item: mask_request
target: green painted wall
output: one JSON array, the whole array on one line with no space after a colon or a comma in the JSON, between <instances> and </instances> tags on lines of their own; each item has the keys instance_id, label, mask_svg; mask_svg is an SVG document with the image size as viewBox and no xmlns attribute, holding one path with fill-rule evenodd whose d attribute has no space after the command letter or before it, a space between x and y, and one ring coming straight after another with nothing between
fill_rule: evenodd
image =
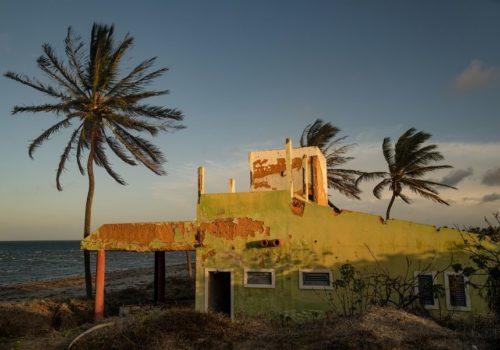
<instances>
[{"instance_id":1,"label":"green painted wall","mask_svg":"<svg viewBox=\"0 0 500 350\"><path fill-rule=\"evenodd\" d=\"M298 268L329 268L335 273L340 265L348 262L365 271L373 270L377 261L393 274L404 273L406 264L406 257L410 259L415 270L432 262L432 270L440 270L449 264L452 258L454 262L467 262L467 257L460 251L461 237L458 231L444 228L439 230L432 226L397 220L383 223L380 217L362 213L345 211L337 215L330 208L306 202L302 215L298 215L292 211L288 191L210 194L202 195L197 208L197 222L210 222L225 218L248 218L263 222L270 231L260 230L247 236L229 237L205 229L203 246L197 248L196 305L197 310L205 310L205 268L233 269L234 276L234 309L236 318L245 315L287 313L291 314L318 311L326 311L330 308L326 291L299 289ZM247 288L243 286L243 268L274 268L276 276L276 284L274 289ZM250 248L246 243L263 239L280 239L282 243L278 248ZM470 288L473 312L487 312L486 304L476 291ZM446 312L446 302L443 296L439 301L442 312ZM437 279L437 283L444 284L442 273Z\"/></svg>"}]
</instances>

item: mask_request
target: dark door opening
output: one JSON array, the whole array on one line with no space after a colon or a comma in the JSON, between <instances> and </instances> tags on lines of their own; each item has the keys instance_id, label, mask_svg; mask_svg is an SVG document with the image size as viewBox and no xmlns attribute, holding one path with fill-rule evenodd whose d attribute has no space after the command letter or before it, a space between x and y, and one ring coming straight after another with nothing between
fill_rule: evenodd
<instances>
[{"instance_id":1,"label":"dark door opening","mask_svg":"<svg viewBox=\"0 0 500 350\"><path fill-rule=\"evenodd\" d=\"M231 318L231 273L229 272L209 271L208 305L208 309L211 311L222 313L227 315Z\"/></svg>"}]
</instances>

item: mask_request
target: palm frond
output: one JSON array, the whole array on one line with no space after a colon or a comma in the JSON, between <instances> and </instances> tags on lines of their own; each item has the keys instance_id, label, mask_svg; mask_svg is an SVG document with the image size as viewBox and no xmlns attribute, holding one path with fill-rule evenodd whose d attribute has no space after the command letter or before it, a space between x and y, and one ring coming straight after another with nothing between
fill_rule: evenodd
<instances>
[{"instance_id":1,"label":"palm frond","mask_svg":"<svg viewBox=\"0 0 500 350\"><path fill-rule=\"evenodd\" d=\"M383 141L382 148L384 157L386 161L389 166L391 169L394 165L395 160L394 159L394 153L392 143L390 138L386 137Z\"/></svg>"},{"instance_id":2,"label":"palm frond","mask_svg":"<svg viewBox=\"0 0 500 350\"><path fill-rule=\"evenodd\" d=\"M95 143L95 156L96 164L101 167L105 169L108 174L118 183L122 185L126 185L126 183L119 174L114 171L105 153L105 152L101 139L101 141Z\"/></svg>"},{"instance_id":3,"label":"palm frond","mask_svg":"<svg viewBox=\"0 0 500 350\"><path fill-rule=\"evenodd\" d=\"M63 189L60 182L60 177L62 173L65 168L65 164L66 162L69 158L74 143L76 139L76 137L82 126L81 124L79 127L74 130L71 136L69 141L66 146L60 158L60 163L59 161L56 177L56 185L58 190L61 191Z\"/></svg>"},{"instance_id":4,"label":"palm frond","mask_svg":"<svg viewBox=\"0 0 500 350\"><path fill-rule=\"evenodd\" d=\"M302 134L300 143L302 147L316 146L323 151L325 151L331 139L335 137L340 131L340 129L328 122L324 122L324 121L320 119L316 119L312 124L307 125Z\"/></svg>"},{"instance_id":5,"label":"palm frond","mask_svg":"<svg viewBox=\"0 0 500 350\"><path fill-rule=\"evenodd\" d=\"M38 147L45 141L50 138L51 135L56 132L63 128L69 127L71 124L70 120L74 117L70 116L59 122L43 132L40 136L33 140L29 146L28 151L29 156L33 159L33 154L37 147Z\"/></svg>"},{"instance_id":6,"label":"palm frond","mask_svg":"<svg viewBox=\"0 0 500 350\"><path fill-rule=\"evenodd\" d=\"M416 167L409 170L405 171L405 175L407 176L414 177L418 177L422 176L428 172L445 169L453 168L453 166L449 165L438 165L434 166Z\"/></svg>"},{"instance_id":7,"label":"palm frond","mask_svg":"<svg viewBox=\"0 0 500 350\"><path fill-rule=\"evenodd\" d=\"M82 62L84 58L81 50L84 46L84 44L81 40L81 38L74 35L71 27L68 27L67 34L65 41L65 52L68 59L69 67L72 68L79 80L80 84L85 92L89 91L90 87L89 83L85 77L85 74Z\"/></svg>"},{"instance_id":8,"label":"palm frond","mask_svg":"<svg viewBox=\"0 0 500 350\"><path fill-rule=\"evenodd\" d=\"M138 164L126 154L124 149L123 148L113 137L107 135L106 140L106 141L111 150L123 161L128 164L134 166Z\"/></svg>"},{"instance_id":9,"label":"palm frond","mask_svg":"<svg viewBox=\"0 0 500 350\"><path fill-rule=\"evenodd\" d=\"M398 196L400 198L407 204L411 204L411 199L402 193L399 193Z\"/></svg>"},{"instance_id":10,"label":"palm frond","mask_svg":"<svg viewBox=\"0 0 500 350\"><path fill-rule=\"evenodd\" d=\"M57 113L55 114L63 113L67 113L70 111L69 106L67 102L62 102L64 103L52 104L33 105L29 106L14 106L11 113L14 115L19 113L23 113L27 112L32 113L37 113L41 112L50 113Z\"/></svg>"},{"instance_id":11,"label":"palm frond","mask_svg":"<svg viewBox=\"0 0 500 350\"><path fill-rule=\"evenodd\" d=\"M53 87L49 85L43 83L38 80L30 78L25 75L18 74L13 72L7 72L3 75L6 77L27 86L31 87L52 97L59 98L66 100L70 100L70 97Z\"/></svg>"},{"instance_id":12,"label":"palm frond","mask_svg":"<svg viewBox=\"0 0 500 350\"><path fill-rule=\"evenodd\" d=\"M76 79L61 60L57 57L53 49L49 44L46 43L42 45L42 49L46 56L40 56L37 62L38 62L40 68L55 79L57 80L70 91L71 91L77 96L84 93L78 84Z\"/></svg>"},{"instance_id":13,"label":"palm frond","mask_svg":"<svg viewBox=\"0 0 500 350\"><path fill-rule=\"evenodd\" d=\"M446 205L449 205L449 203L442 199L436 194L420 189L421 188L411 186L410 189L413 192L421 196L422 198L434 201L435 202Z\"/></svg>"},{"instance_id":14,"label":"palm frond","mask_svg":"<svg viewBox=\"0 0 500 350\"><path fill-rule=\"evenodd\" d=\"M390 183L390 179L384 179L376 185L373 190L373 195L380 200L382 192L386 186L387 187Z\"/></svg>"},{"instance_id":15,"label":"palm frond","mask_svg":"<svg viewBox=\"0 0 500 350\"><path fill-rule=\"evenodd\" d=\"M365 172L361 174L356 181L356 185L358 185L362 182L367 181L371 181L380 178L384 178L389 176L389 173L385 172Z\"/></svg>"}]
</instances>

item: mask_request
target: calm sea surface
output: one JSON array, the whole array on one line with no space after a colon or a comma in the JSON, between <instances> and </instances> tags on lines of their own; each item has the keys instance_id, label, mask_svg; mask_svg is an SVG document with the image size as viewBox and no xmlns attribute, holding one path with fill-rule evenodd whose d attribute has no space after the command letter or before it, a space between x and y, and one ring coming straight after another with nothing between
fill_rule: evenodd
<instances>
[{"instance_id":1,"label":"calm sea surface","mask_svg":"<svg viewBox=\"0 0 500 350\"><path fill-rule=\"evenodd\" d=\"M4 286L17 283L32 281L65 277L83 274L83 252L79 249L80 241L20 241L0 242L0 286ZM154 253L114 252L106 252L106 271L113 271L149 267L154 267ZM166 264L171 265L185 262L185 252L166 252ZM91 253L93 271L95 254Z\"/></svg>"}]
</instances>

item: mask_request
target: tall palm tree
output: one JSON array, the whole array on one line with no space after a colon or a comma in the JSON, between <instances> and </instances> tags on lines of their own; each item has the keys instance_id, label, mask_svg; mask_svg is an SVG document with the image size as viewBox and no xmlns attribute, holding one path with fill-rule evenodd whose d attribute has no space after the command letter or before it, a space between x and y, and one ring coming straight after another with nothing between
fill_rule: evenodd
<instances>
[{"instance_id":1,"label":"tall palm tree","mask_svg":"<svg viewBox=\"0 0 500 350\"><path fill-rule=\"evenodd\" d=\"M457 188L445 184L428 180L422 179L423 176L430 172L442 169L453 168L449 165L428 165L434 162L445 159L437 149L437 145L433 144L429 145L423 145L431 136L430 134L422 131L417 132L415 128L410 128L400 136L394 147L389 137L384 138L382 146L383 155L388 165L389 172L370 172L362 174L357 180L358 185L361 181L367 181L379 178L383 180L373 188L373 193L376 198L380 199L383 191L388 186L392 194L386 213L386 221L390 216L390 211L397 196L407 204L411 203L411 199L402 193L405 188L422 197L436 202L441 204L450 205L440 197L437 188Z\"/></svg>"},{"instance_id":2,"label":"tall palm tree","mask_svg":"<svg viewBox=\"0 0 500 350\"><path fill-rule=\"evenodd\" d=\"M4 76L39 91L55 100L45 104L13 107L12 114L27 112L35 113L46 112L56 114L61 120L49 128L31 142L28 153L32 159L34 151L54 134L64 129L74 127L68 142L60 158L56 176L57 190L62 191L60 177L70 156L75 153L80 174L85 175L82 159L86 156L86 172L88 176L88 191L85 209L84 230L84 238L90 234L91 226L91 211L95 185L94 174L94 164L103 168L118 184L126 184L120 175L113 170L107 155L110 149L120 160L130 165L142 164L158 176L165 173L162 166L165 160L161 151L149 141L134 133L148 132L153 137L160 131L182 128L180 121L184 118L179 110L142 103L144 99L167 94L168 90L156 90L146 88L152 81L166 72L166 68L150 70L156 58L147 59L136 66L126 74L121 74L121 66L124 55L133 45L134 39L127 34L121 41L115 42L114 35L114 26L94 24L91 31L90 41L87 48L82 40L68 28L65 44L66 60L59 58L52 47L46 43L42 45L43 54L37 60L38 67L48 79L49 83L9 71ZM92 297L92 284L90 268L90 254L85 250L84 255L86 290L88 298Z\"/></svg>"},{"instance_id":3,"label":"tall palm tree","mask_svg":"<svg viewBox=\"0 0 500 350\"><path fill-rule=\"evenodd\" d=\"M345 155L353 146L353 144L341 145L347 136L339 137L336 135L342 130L328 122L318 119L306 126L302 133L300 141L301 147L316 146L319 148L326 158L328 187L337 191L349 198L359 199L360 190L356 184L356 177L362 173L356 170L337 168L354 158ZM337 210L339 209L329 200L329 204Z\"/></svg>"}]
</instances>

